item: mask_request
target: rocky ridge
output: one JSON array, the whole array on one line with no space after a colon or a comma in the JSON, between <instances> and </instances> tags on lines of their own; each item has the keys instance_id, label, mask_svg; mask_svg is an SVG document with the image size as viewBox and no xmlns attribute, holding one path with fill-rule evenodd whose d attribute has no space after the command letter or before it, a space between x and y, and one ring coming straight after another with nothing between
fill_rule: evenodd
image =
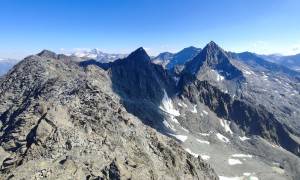
<instances>
[{"instance_id":1,"label":"rocky ridge","mask_svg":"<svg viewBox=\"0 0 300 180\"><path fill-rule=\"evenodd\" d=\"M1 175L3 179L39 179L43 178L58 179L154 179L162 178L167 179L218 179L213 170L200 158L194 158L182 149L177 142L158 133L153 129L144 125L137 117L127 112L119 95L112 90L113 86L109 73L95 66L80 67L77 63L58 56L50 52L44 51L38 55L28 56L11 71L0 79L1 106L0 110L1 128L0 148L1 152Z\"/></svg>"}]
</instances>

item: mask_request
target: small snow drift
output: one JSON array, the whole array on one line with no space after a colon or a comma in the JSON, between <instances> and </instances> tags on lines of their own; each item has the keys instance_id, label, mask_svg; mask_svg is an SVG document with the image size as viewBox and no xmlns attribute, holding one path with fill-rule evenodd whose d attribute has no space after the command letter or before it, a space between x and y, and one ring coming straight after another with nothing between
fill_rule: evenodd
<instances>
[{"instance_id":1,"label":"small snow drift","mask_svg":"<svg viewBox=\"0 0 300 180\"><path fill-rule=\"evenodd\" d=\"M198 139L195 139L199 142L205 144L211 144L209 143L211 142L202 140Z\"/></svg>"},{"instance_id":2,"label":"small snow drift","mask_svg":"<svg viewBox=\"0 0 300 180\"><path fill-rule=\"evenodd\" d=\"M179 140L179 141L184 142L186 141L188 137L184 135L177 135L169 133L168 134L173 137L174 137Z\"/></svg>"},{"instance_id":3,"label":"small snow drift","mask_svg":"<svg viewBox=\"0 0 300 180\"><path fill-rule=\"evenodd\" d=\"M229 143L230 142L228 138L227 138L223 135L219 133L215 134L217 135L218 139L226 143Z\"/></svg>"},{"instance_id":4,"label":"small snow drift","mask_svg":"<svg viewBox=\"0 0 300 180\"><path fill-rule=\"evenodd\" d=\"M197 154L193 152L188 148L184 149L190 154L194 156L194 157L198 157L200 155L200 156L203 160L207 160L210 159L210 156L206 155L204 155Z\"/></svg>"},{"instance_id":5,"label":"small snow drift","mask_svg":"<svg viewBox=\"0 0 300 180\"><path fill-rule=\"evenodd\" d=\"M211 134L207 133L198 133L199 135L204 136L209 136Z\"/></svg>"},{"instance_id":6,"label":"small snow drift","mask_svg":"<svg viewBox=\"0 0 300 180\"><path fill-rule=\"evenodd\" d=\"M171 125L165 120L164 119L163 123L165 126L166 127L174 131L176 131L176 130L173 125Z\"/></svg>"},{"instance_id":7,"label":"small snow drift","mask_svg":"<svg viewBox=\"0 0 300 180\"><path fill-rule=\"evenodd\" d=\"M211 71L216 74L217 77L216 78L217 81L221 81L225 79L224 77L214 70Z\"/></svg>"},{"instance_id":8,"label":"small snow drift","mask_svg":"<svg viewBox=\"0 0 300 180\"><path fill-rule=\"evenodd\" d=\"M190 133L189 130L183 127L181 127L182 129L188 133Z\"/></svg>"},{"instance_id":9,"label":"small snow drift","mask_svg":"<svg viewBox=\"0 0 300 180\"><path fill-rule=\"evenodd\" d=\"M184 149L190 154L194 156L194 157L198 157L200 155L195 153L194 153L188 148Z\"/></svg>"},{"instance_id":10,"label":"small snow drift","mask_svg":"<svg viewBox=\"0 0 300 180\"><path fill-rule=\"evenodd\" d=\"M189 110L193 113L197 113L197 107L196 109L197 105L194 105L194 106L193 110Z\"/></svg>"},{"instance_id":11,"label":"small snow drift","mask_svg":"<svg viewBox=\"0 0 300 180\"><path fill-rule=\"evenodd\" d=\"M241 137L240 135L239 138L241 141L249 140L251 139L245 136Z\"/></svg>"},{"instance_id":12,"label":"small snow drift","mask_svg":"<svg viewBox=\"0 0 300 180\"><path fill-rule=\"evenodd\" d=\"M219 180L242 180L238 177L229 177L219 176Z\"/></svg>"},{"instance_id":13,"label":"small snow drift","mask_svg":"<svg viewBox=\"0 0 300 180\"><path fill-rule=\"evenodd\" d=\"M225 128L225 132L227 132L231 134L232 136L233 133L231 129L230 128L230 124L231 122L226 120L220 119L220 122L221 126Z\"/></svg>"},{"instance_id":14,"label":"small snow drift","mask_svg":"<svg viewBox=\"0 0 300 180\"><path fill-rule=\"evenodd\" d=\"M208 112L204 110L203 109L203 113L206 115L208 115Z\"/></svg>"},{"instance_id":15,"label":"small snow drift","mask_svg":"<svg viewBox=\"0 0 300 180\"><path fill-rule=\"evenodd\" d=\"M162 106L158 107L167 113L174 116L178 116L180 115L179 111L174 108L172 102L172 101L168 96L165 90L163 88L164 94L164 96L162 100L161 105Z\"/></svg>"},{"instance_id":16,"label":"small snow drift","mask_svg":"<svg viewBox=\"0 0 300 180\"><path fill-rule=\"evenodd\" d=\"M230 156L233 156L231 157L242 158L252 158L253 156L249 154L245 155L247 154L234 154Z\"/></svg>"},{"instance_id":17,"label":"small snow drift","mask_svg":"<svg viewBox=\"0 0 300 180\"><path fill-rule=\"evenodd\" d=\"M242 164L242 162L238 159L228 159L228 161L229 165L233 165Z\"/></svg>"}]
</instances>

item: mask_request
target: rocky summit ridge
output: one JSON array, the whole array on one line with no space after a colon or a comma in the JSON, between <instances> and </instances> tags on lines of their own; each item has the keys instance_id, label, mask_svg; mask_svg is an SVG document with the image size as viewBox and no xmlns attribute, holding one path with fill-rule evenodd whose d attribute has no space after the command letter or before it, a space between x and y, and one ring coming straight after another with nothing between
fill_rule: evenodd
<instances>
[{"instance_id":1,"label":"rocky summit ridge","mask_svg":"<svg viewBox=\"0 0 300 180\"><path fill-rule=\"evenodd\" d=\"M195 158L182 149L176 141L159 133L155 130L145 125L135 116L127 112L121 101L120 96L112 90L113 85L109 73L94 65L83 67L79 66L76 62L58 58L56 54L49 51L44 51L40 54L27 57L17 65L7 74L0 78L0 108L1 130L0 143L1 179L130 179L218 179L211 167L200 158ZM142 49L138 49L131 57L145 57Z\"/></svg>"}]
</instances>

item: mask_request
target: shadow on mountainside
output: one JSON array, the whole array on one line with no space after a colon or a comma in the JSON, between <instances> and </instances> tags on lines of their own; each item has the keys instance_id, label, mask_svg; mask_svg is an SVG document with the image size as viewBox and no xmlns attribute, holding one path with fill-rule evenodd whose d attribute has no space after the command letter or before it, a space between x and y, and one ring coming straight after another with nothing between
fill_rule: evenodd
<instances>
[{"instance_id":1,"label":"shadow on mountainside","mask_svg":"<svg viewBox=\"0 0 300 180\"><path fill-rule=\"evenodd\" d=\"M107 71L111 78L113 91L120 96L121 102L128 112L139 118L143 123L155 129L161 133L169 136L170 130L163 125L165 115L160 108L160 106L164 96L164 89L170 96L175 95L175 84L168 71L164 69L161 65L152 64L150 58L142 47L133 52L126 58L117 60L110 63L102 63L92 60L81 62L80 65L84 67L90 65L95 65Z\"/></svg>"}]
</instances>

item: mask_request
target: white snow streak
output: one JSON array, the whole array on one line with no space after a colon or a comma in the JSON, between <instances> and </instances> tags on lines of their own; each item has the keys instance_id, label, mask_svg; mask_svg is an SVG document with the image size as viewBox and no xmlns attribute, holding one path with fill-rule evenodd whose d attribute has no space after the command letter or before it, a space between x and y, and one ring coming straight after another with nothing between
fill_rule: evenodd
<instances>
[{"instance_id":1,"label":"white snow streak","mask_svg":"<svg viewBox=\"0 0 300 180\"><path fill-rule=\"evenodd\" d=\"M239 158L245 157L243 158L252 158L253 156L249 154L245 155L247 154L234 154L230 156L234 157Z\"/></svg>"},{"instance_id":2,"label":"white snow streak","mask_svg":"<svg viewBox=\"0 0 300 180\"><path fill-rule=\"evenodd\" d=\"M186 141L188 137L184 135L177 135L169 133L168 132L169 135L174 137L182 142L185 142Z\"/></svg>"},{"instance_id":3,"label":"white snow streak","mask_svg":"<svg viewBox=\"0 0 300 180\"><path fill-rule=\"evenodd\" d=\"M165 90L163 88L164 94L164 95L163 99L161 103L162 103L160 107L160 109L161 109L170 114L171 115L175 116L179 116L180 115L179 111L174 108L172 102L172 101L168 96Z\"/></svg>"},{"instance_id":4,"label":"white snow streak","mask_svg":"<svg viewBox=\"0 0 300 180\"><path fill-rule=\"evenodd\" d=\"M245 136L241 137L240 135L239 138L241 141L249 140L252 139Z\"/></svg>"},{"instance_id":5,"label":"white snow streak","mask_svg":"<svg viewBox=\"0 0 300 180\"><path fill-rule=\"evenodd\" d=\"M231 122L226 120L220 119L220 123L223 128L224 126L225 132L230 132L228 133L233 134L232 130L230 128L230 124Z\"/></svg>"},{"instance_id":6,"label":"white snow streak","mask_svg":"<svg viewBox=\"0 0 300 180\"><path fill-rule=\"evenodd\" d=\"M165 120L164 119L163 123L165 126L166 127L174 131L176 131L176 130L173 125L171 125Z\"/></svg>"},{"instance_id":7,"label":"white snow streak","mask_svg":"<svg viewBox=\"0 0 300 180\"><path fill-rule=\"evenodd\" d=\"M201 139L196 139L198 142L206 144L210 144L210 142L209 141L199 140Z\"/></svg>"},{"instance_id":8,"label":"white snow streak","mask_svg":"<svg viewBox=\"0 0 300 180\"><path fill-rule=\"evenodd\" d=\"M194 157L198 157L200 155L200 156L203 160L207 160L211 157L207 155L204 155L197 154L193 152L188 148L184 149L190 154L194 156Z\"/></svg>"},{"instance_id":9,"label":"white snow streak","mask_svg":"<svg viewBox=\"0 0 300 180\"><path fill-rule=\"evenodd\" d=\"M233 165L242 164L242 162L240 160L236 159L228 159L228 161L229 165Z\"/></svg>"},{"instance_id":10,"label":"white snow streak","mask_svg":"<svg viewBox=\"0 0 300 180\"><path fill-rule=\"evenodd\" d=\"M211 134L207 133L198 133L199 135L204 136L209 136Z\"/></svg>"},{"instance_id":11,"label":"white snow streak","mask_svg":"<svg viewBox=\"0 0 300 180\"><path fill-rule=\"evenodd\" d=\"M183 127L181 127L182 129L188 133L189 133L189 130Z\"/></svg>"},{"instance_id":12,"label":"white snow streak","mask_svg":"<svg viewBox=\"0 0 300 180\"><path fill-rule=\"evenodd\" d=\"M218 139L226 143L229 143L230 142L228 138L226 138L226 137L219 133L215 134L217 135Z\"/></svg>"},{"instance_id":13,"label":"white snow streak","mask_svg":"<svg viewBox=\"0 0 300 180\"><path fill-rule=\"evenodd\" d=\"M196 109L197 105L194 105L194 109L193 110L189 110L193 113L197 113L197 107Z\"/></svg>"}]
</instances>

